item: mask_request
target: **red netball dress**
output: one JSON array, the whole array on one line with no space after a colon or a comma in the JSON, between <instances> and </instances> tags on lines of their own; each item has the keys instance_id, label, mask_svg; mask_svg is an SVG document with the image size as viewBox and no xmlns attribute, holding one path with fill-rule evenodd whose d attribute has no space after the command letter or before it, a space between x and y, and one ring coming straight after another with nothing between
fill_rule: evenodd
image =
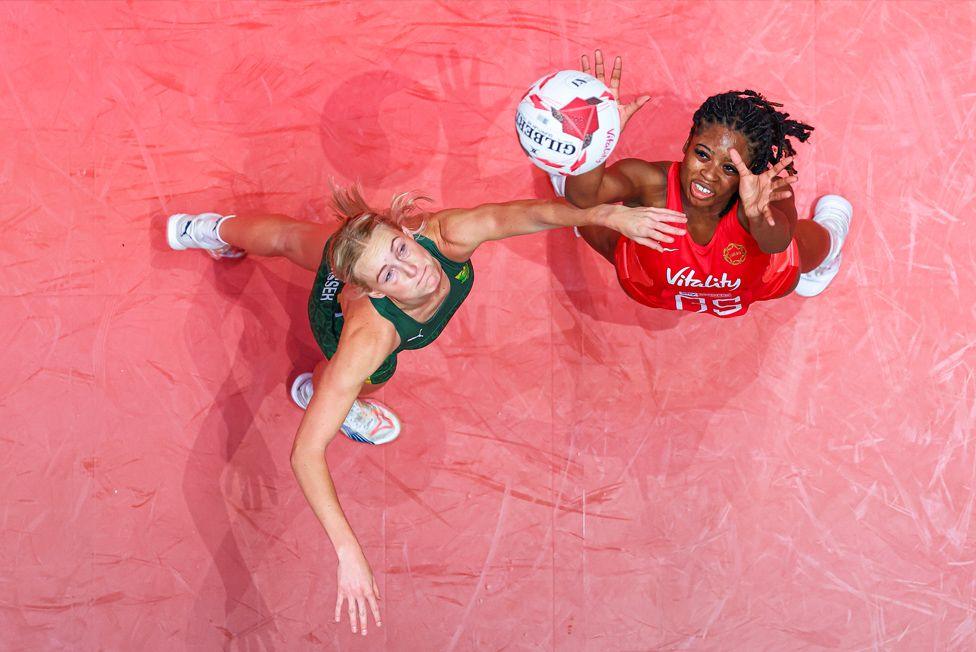
<instances>
[{"instance_id":1,"label":"red netball dress","mask_svg":"<svg viewBox=\"0 0 976 652\"><path fill-rule=\"evenodd\" d=\"M619 282L629 296L642 304L653 307L711 314L722 318L745 315L752 302L779 297L793 288L799 273L799 259L795 238L784 252L773 254L763 253L754 239L739 223L737 202L721 219L710 242L699 246L688 232L669 245L662 243L663 253L651 249L624 237L619 238L615 252L616 270ZM671 163L668 175L666 208L683 212L680 192L679 163Z\"/></svg>"}]
</instances>

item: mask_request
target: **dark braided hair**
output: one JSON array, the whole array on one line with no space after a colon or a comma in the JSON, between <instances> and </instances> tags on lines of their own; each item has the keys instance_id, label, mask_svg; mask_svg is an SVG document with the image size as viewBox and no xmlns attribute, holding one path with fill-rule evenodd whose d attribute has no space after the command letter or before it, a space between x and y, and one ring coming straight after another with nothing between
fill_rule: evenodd
<instances>
[{"instance_id":1,"label":"dark braided hair","mask_svg":"<svg viewBox=\"0 0 976 652\"><path fill-rule=\"evenodd\" d=\"M709 97L694 114L689 139L706 125L719 124L741 133L750 145L752 158L750 169L754 174L760 174L785 157L794 155L795 151L789 138L795 138L801 142L806 142L814 128L809 125L789 118L789 114L777 110L782 104L771 102L753 90L726 92ZM796 173L792 163L787 168L790 174Z\"/></svg>"}]
</instances>

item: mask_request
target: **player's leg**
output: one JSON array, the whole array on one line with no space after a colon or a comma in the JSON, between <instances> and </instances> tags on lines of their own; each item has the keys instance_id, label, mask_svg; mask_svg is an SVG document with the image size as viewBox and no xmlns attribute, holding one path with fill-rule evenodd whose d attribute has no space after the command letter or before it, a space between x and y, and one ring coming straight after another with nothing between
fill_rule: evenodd
<instances>
[{"instance_id":1,"label":"player's leg","mask_svg":"<svg viewBox=\"0 0 976 652\"><path fill-rule=\"evenodd\" d=\"M315 271L320 263L325 242L334 229L321 224L303 221L277 214L234 216L225 216L214 213L196 214L178 214L170 216L167 225L167 235L170 246L175 249L203 249L215 257L240 257L246 253L263 256L283 256L305 269Z\"/></svg>"},{"instance_id":2,"label":"player's leg","mask_svg":"<svg viewBox=\"0 0 976 652\"><path fill-rule=\"evenodd\" d=\"M810 272L820 265L827 257L830 252L830 233L823 226L812 220L798 220L794 234L800 261L800 273Z\"/></svg>"},{"instance_id":3,"label":"player's leg","mask_svg":"<svg viewBox=\"0 0 976 652\"><path fill-rule=\"evenodd\" d=\"M327 239L336 230L321 224L298 220L282 215L272 214L270 215L249 215L239 216L223 221L220 228L220 237L233 246L241 248L250 254L262 256L283 256L299 266L312 271L318 269Z\"/></svg>"},{"instance_id":4,"label":"player's leg","mask_svg":"<svg viewBox=\"0 0 976 652\"><path fill-rule=\"evenodd\" d=\"M852 216L852 206L845 198L835 195L825 195L817 203L812 220L804 220L797 223L796 237L800 261L801 273L796 289L797 294L807 297L815 296L825 289L837 274L841 263L841 250L848 233Z\"/></svg>"}]
</instances>

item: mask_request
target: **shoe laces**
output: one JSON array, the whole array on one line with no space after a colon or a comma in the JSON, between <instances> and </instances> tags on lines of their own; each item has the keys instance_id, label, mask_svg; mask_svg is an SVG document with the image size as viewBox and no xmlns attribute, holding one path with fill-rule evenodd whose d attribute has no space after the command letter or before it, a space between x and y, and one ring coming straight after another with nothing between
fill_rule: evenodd
<instances>
[{"instance_id":1,"label":"shoe laces","mask_svg":"<svg viewBox=\"0 0 976 652\"><path fill-rule=\"evenodd\" d=\"M185 231L187 236L194 242L201 245L203 241L201 229L206 226L202 223L206 222L197 215L192 215L185 218L189 223L189 228Z\"/></svg>"}]
</instances>

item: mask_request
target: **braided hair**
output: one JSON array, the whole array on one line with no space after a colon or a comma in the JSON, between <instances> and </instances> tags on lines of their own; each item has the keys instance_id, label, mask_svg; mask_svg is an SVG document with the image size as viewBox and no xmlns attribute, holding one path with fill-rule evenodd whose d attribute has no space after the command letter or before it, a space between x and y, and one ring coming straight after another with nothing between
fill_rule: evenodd
<instances>
[{"instance_id":1,"label":"braided hair","mask_svg":"<svg viewBox=\"0 0 976 652\"><path fill-rule=\"evenodd\" d=\"M694 114L690 138L706 125L719 124L741 133L748 142L752 153L751 171L755 174L760 174L785 157L794 155L795 151L789 137L805 143L814 127L789 118L789 114L776 110L783 104L772 102L753 90L726 92L709 97ZM792 163L787 168L790 174L796 173Z\"/></svg>"}]
</instances>

